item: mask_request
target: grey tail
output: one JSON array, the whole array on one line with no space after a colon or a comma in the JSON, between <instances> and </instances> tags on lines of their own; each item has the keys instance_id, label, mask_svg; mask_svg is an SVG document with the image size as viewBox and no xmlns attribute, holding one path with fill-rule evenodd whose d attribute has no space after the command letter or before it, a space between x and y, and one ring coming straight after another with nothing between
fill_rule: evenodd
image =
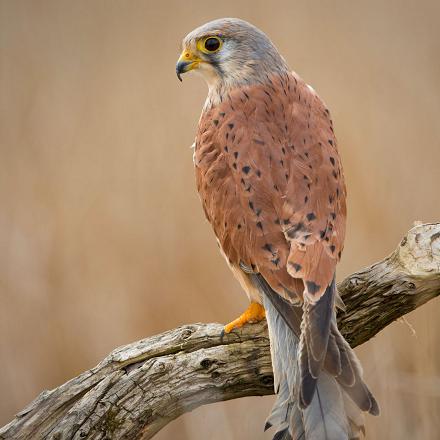
<instances>
[{"instance_id":1,"label":"grey tail","mask_svg":"<svg viewBox=\"0 0 440 440\"><path fill-rule=\"evenodd\" d=\"M288 302L275 292L271 288L260 274L252 274L251 278L262 294L268 323L274 378L274 384L277 398L264 430L274 427L276 431L273 440L353 440L363 438L365 430L362 410L375 415L379 414L379 406L363 381L361 367L353 351L338 330L334 305L337 292L333 281L319 301L315 304L306 304L303 309Z\"/></svg>"}]
</instances>

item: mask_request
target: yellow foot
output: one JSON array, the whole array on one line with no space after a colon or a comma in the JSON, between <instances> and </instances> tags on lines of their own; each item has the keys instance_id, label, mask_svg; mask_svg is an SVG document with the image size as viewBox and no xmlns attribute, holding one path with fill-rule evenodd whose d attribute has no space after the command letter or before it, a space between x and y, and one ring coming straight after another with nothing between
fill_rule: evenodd
<instances>
[{"instance_id":1,"label":"yellow foot","mask_svg":"<svg viewBox=\"0 0 440 440\"><path fill-rule=\"evenodd\" d=\"M255 323L260 321L265 318L265 311L262 305L252 302L243 314L242 314L236 319L228 324L224 328L224 333L230 333L233 329L242 327L245 323Z\"/></svg>"}]
</instances>

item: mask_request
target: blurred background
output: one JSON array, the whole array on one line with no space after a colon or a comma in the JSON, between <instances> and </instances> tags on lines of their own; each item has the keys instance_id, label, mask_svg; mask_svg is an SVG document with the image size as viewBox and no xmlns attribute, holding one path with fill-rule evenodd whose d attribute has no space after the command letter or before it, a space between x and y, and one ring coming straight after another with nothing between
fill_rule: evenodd
<instances>
[{"instance_id":1,"label":"blurred background","mask_svg":"<svg viewBox=\"0 0 440 440\"><path fill-rule=\"evenodd\" d=\"M53 388L94 365L115 347L189 322L230 322L248 303L219 253L211 229L204 219L194 184L191 146L207 89L201 79L187 74L182 85L174 76L181 39L195 27L214 18L233 16L248 20L267 32L291 66L321 95L332 111L349 189L348 235L338 279L389 254L416 219L426 222L440 221L439 187L440 181L440 2L433 1L332 0L236 1L16 1L0 0L0 336L0 426L44 389ZM436 299L408 316L416 335L404 323L395 323L356 351L363 362L366 379L382 406L382 417L366 419L369 439L437 439L440 426L440 302ZM156 436L160 440L269 439L261 431L274 397L256 397L202 407L172 423Z\"/></svg>"}]
</instances>

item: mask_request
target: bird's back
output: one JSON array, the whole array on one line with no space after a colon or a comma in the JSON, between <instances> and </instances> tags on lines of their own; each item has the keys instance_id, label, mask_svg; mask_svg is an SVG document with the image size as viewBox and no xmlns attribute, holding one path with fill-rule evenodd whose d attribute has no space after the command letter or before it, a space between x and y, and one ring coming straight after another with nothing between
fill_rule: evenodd
<instances>
[{"instance_id":1,"label":"bird's back","mask_svg":"<svg viewBox=\"0 0 440 440\"><path fill-rule=\"evenodd\" d=\"M290 291L302 296L303 280L310 281L315 295L323 292L332 279L335 266L341 254L345 232L345 185L329 111L314 91L293 73L268 77L266 84L256 84L231 90L211 105L207 105L200 120L195 149L195 166L198 189L207 218L212 225L220 245L231 265L237 266L241 262L262 274L272 288L286 298Z\"/></svg>"}]
</instances>

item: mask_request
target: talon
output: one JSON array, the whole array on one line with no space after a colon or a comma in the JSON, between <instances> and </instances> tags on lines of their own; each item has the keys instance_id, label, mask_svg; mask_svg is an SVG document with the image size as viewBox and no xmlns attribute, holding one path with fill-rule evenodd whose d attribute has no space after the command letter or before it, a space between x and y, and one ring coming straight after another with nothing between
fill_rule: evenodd
<instances>
[{"instance_id":1,"label":"talon","mask_svg":"<svg viewBox=\"0 0 440 440\"><path fill-rule=\"evenodd\" d=\"M242 315L241 314L238 318L224 326L224 331L223 329L222 336L229 333L233 330L241 327L247 323L255 323L260 321L265 318L265 311L262 305L252 302Z\"/></svg>"},{"instance_id":2,"label":"talon","mask_svg":"<svg viewBox=\"0 0 440 440\"><path fill-rule=\"evenodd\" d=\"M225 334L225 329L223 328L220 335L220 342L223 343L223 340L226 333Z\"/></svg>"}]
</instances>

